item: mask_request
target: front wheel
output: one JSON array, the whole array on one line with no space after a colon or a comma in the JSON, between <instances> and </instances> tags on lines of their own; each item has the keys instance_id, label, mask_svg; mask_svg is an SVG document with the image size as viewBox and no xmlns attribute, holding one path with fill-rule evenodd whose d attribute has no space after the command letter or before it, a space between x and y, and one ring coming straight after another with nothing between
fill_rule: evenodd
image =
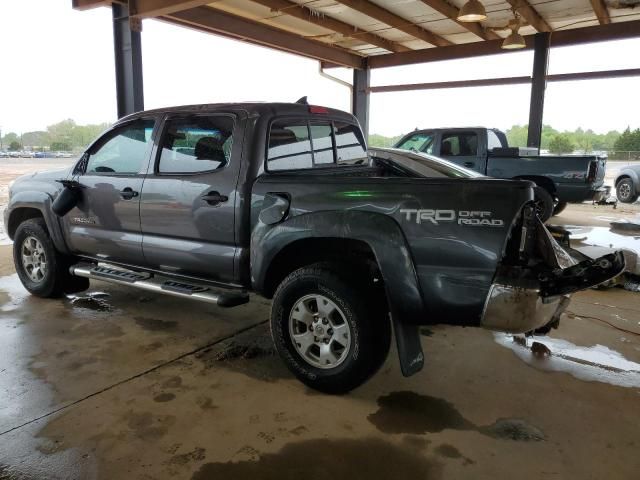
<instances>
[{"instance_id":1,"label":"front wheel","mask_svg":"<svg viewBox=\"0 0 640 480\"><path fill-rule=\"evenodd\" d=\"M616 186L616 195L619 201L625 203L634 203L638 198L633 181L629 178L625 178L619 182Z\"/></svg>"},{"instance_id":2,"label":"front wheel","mask_svg":"<svg viewBox=\"0 0 640 480\"><path fill-rule=\"evenodd\" d=\"M381 295L356 286L364 284L336 267L326 264L315 264L295 271L285 278L278 288L274 297L271 316L271 331L276 349L287 366L298 379L311 388L327 393L338 394L347 392L359 386L374 374L384 362L390 347L391 329L386 307L380 299Z\"/></svg>"},{"instance_id":3,"label":"front wheel","mask_svg":"<svg viewBox=\"0 0 640 480\"><path fill-rule=\"evenodd\" d=\"M33 295L46 298L57 297L64 293L71 293L87 289L89 285L88 279L71 276L68 270L72 263L70 259L57 251L50 237L44 220L39 217L22 222L17 228L14 239L13 250L14 264L18 275L24 287Z\"/></svg>"}]
</instances>

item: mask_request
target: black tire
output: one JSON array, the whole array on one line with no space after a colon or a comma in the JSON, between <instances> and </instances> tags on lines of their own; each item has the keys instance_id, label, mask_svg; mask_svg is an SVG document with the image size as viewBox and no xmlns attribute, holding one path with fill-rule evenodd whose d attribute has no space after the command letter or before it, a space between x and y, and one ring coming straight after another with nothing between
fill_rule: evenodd
<instances>
[{"instance_id":1,"label":"black tire","mask_svg":"<svg viewBox=\"0 0 640 480\"><path fill-rule=\"evenodd\" d=\"M623 203L633 203L637 201L639 197L633 182L631 178L625 178L617 183L616 188L616 195L619 201Z\"/></svg>"},{"instance_id":2,"label":"black tire","mask_svg":"<svg viewBox=\"0 0 640 480\"><path fill-rule=\"evenodd\" d=\"M537 214L541 221L545 222L552 216L554 208L554 200L552 196L545 188L538 186L537 185L534 189L535 198L534 199Z\"/></svg>"},{"instance_id":3,"label":"black tire","mask_svg":"<svg viewBox=\"0 0 640 480\"><path fill-rule=\"evenodd\" d=\"M559 215L561 212L565 210L568 204L567 202L557 202L553 210L553 216Z\"/></svg>"},{"instance_id":4,"label":"black tire","mask_svg":"<svg viewBox=\"0 0 640 480\"><path fill-rule=\"evenodd\" d=\"M71 293L86 290L89 286L88 279L72 276L68 270L73 263L73 259L57 251L50 237L44 220L40 218L33 218L25 221L18 226L14 238L13 250L14 264L19 277L24 287L32 294L39 297L48 298L58 297L64 293ZM33 279L29 270L24 264L22 258L25 241L30 238L37 240L42 248L46 269L40 280Z\"/></svg>"},{"instance_id":5,"label":"black tire","mask_svg":"<svg viewBox=\"0 0 640 480\"><path fill-rule=\"evenodd\" d=\"M383 292L377 292L373 286L367 286L366 278L353 274L354 270L341 269L335 264L320 263L298 269L286 277L278 287L273 300L271 316L271 331L276 350L292 373L308 387L325 393L336 394L346 393L362 384L374 374L383 364L389 351L391 335L391 327ZM350 330L349 350L345 353L343 361L334 367L318 368L305 359L294 344L289 328L290 316L295 305L305 296L319 295L328 299L340 309Z\"/></svg>"}]
</instances>

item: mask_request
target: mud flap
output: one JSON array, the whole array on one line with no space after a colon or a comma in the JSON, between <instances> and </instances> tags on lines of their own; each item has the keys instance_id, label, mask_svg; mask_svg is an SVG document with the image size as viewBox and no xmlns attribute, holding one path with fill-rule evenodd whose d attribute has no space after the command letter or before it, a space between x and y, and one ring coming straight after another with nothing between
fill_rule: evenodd
<instances>
[{"instance_id":1,"label":"mud flap","mask_svg":"<svg viewBox=\"0 0 640 480\"><path fill-rule=\"evenodd\" d=\"M392 315L393 324L396 340L401 370L404 377L409 377L422 370L424 363L424 356L420 341L419 326L417 325L403 323L397 319Z\"/></svg>"}]
</instances>

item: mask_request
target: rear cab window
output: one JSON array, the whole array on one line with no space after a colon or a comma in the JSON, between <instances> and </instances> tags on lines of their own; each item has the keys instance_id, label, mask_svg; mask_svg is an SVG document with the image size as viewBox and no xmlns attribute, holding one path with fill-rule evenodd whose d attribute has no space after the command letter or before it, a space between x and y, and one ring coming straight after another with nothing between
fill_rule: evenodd
<instances>
[{"instance_id":1,"label":"rear cab window","mask_svg":"<svg viewBox=\"0 0 640 480\"><path fill-rule=\"evenodd\" d=\"M296 119L281 118L273 121L269 130L267 146L266 170L270 172L288 170L307 170L345 165L368 165L368 159L364 139L358 126L347 122L329 119L321 120L308 118Z\"/></svg>"}]
</instances>

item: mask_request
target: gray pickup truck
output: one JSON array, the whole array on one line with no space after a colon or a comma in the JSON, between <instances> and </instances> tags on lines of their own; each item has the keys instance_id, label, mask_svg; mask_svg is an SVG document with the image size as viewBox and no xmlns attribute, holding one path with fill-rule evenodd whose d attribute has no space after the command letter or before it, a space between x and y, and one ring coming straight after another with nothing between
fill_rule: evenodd
<instances>
[{"instance_id":1,"label":"gray pickup truck","mask_svg":"<svg viewBox=\"0 0 640 480\"><path fill-rule=\"evenodd\" d=\"M530 180L536 184L536 204L539 217L544 221L562 211L568 203L578 203L588 200L601 201L609 196L609 188L604 186L606 159L598 156L537 156L534 149L510 148L505 134L499 130L480 127L463 128L431 129L417 130L406 135L398 141L394 147L438 156L464 167L495 178Z\"/></svg>"},{"instance_id":2,"label":"gray pickup truck","mask_svg":"<svg viewBox=\"0 0 640 480\"><path fill-rule=\"evenodd\" d=\"M272 299L271 330L277 351L293 373L308 386L329 393L349 392L376 372L387 356L393 324L403 375L419 372L425 362L417 325L446 324L481 327L510 332L546 331L556 324L572 293L619 275L625 262L618 252L595 260L575 260L570 249L562 248L534 214L532 182L468 177L456 172L424 178L385 159L384 151L370 158L356 118L344 112L305 104L245 103L190 106L142 112L123 118L96 140L71 169L22 176L12 184L4 223L14 243L14 265L25 288L34 295L51 297L88 288L91 279L232 307L249 301L249 291Z\"/></svg>"}]
</instances>

